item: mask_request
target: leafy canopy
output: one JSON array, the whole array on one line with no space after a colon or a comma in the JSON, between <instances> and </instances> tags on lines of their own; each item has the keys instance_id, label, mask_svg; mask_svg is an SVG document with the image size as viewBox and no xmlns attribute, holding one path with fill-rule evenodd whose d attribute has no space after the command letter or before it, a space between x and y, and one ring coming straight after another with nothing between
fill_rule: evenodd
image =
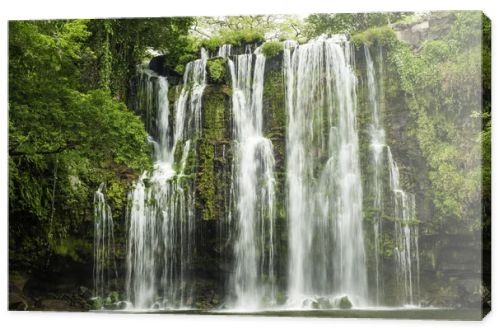
<instances>
[{"instance_id":1,"label":"leafy canopy","mask_svg":"<svg viewBox=\"0 0 500 334\"><path fill-rule=\"evenodd\" d=\"M96 87L90 89L82 83L86 74L79 65L94 52L87 43L91 33L88 29L89 21L85 20L68 21L12 21L9 26L9 201L11 222L9 226L15 241L18 234L33 235L33 239L19 237L20 242L47 243L55 248L55 244L84 219L88 219L88 211L92 201L92 194L100 182L113 179L127 179L150 166L149 147L146 141L147 134L140 119L127 109L124 103L113 98L108 87Z\"/></svg>"}]
</instances>

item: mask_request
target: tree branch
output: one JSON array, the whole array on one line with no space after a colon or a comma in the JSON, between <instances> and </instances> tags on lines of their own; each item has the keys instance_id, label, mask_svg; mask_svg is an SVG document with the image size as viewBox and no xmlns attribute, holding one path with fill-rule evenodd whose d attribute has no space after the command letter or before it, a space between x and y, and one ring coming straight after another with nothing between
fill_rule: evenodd
<instances>
[{"instance_id":1,"label":"tree branch","mask_svg":"<svg viewBox=\"0 0 500 334\"><path fill-rule=\"evenodd\" d=\"M9 152L9 156L15 156L34 155L45 155L61 153L62 152L69 149L73 149L79 144L75 143L67 143L67 144L56 149L44 151L26 152L11 150Z\"/></svg>"}]
</instances>

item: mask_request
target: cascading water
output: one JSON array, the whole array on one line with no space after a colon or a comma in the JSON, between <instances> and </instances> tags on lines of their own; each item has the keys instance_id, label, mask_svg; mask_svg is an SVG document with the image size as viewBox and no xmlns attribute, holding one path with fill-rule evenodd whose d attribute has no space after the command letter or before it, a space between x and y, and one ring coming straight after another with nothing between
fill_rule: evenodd
<instances>
[{"instance_id":1,"label":"cascading water","mask_svg":"<svg viewBox=\"0 0 500 334\"><path fill-rule=\"evenodd\" d=\"M217 56L220 57L226 58L232 55L232 45L230 44L225 44L221 46L220 46L218 50Z\"/></svg>"},{"instance_id":2,"label":"cascading water","mask_svg":"<svg viewBox=\"0 0 500 334\"><path fill-rule=\"evenodd\" d=\"M194 185L185 177L184 171L193 140L201 132L201 100L205 85L205 70L207 55L203 49L201 59L187 64L184 76L184 85L174 107L174 125L169 124L168 82L166 78L154 75L151 71L144 71L142 79L155 84L147 83L140 86L148 90L143 92L147 101L146 106L152 107L156 105L158 118L157 129L158 143L151 140L155 148L155 159L154 170L150 173L145 172L137 182L134 189L129 195L129 220L126 287L127 297L137 309L151 308L179 308L188 307L191 301L192 285L190 281L191 268L195 246L194 239L195 218L194 201ZM175 160L176 150L181 150L182 154L181 162Z\"/></svg>"},{"instance_id":3,"label":"cascading water","mask_svg":"<svg viewBox=\"0 0 500 334\"><path fill-rule=\"evenodd\" d=\"M195 261L220 255L219 267L210 273L223 294L226 308L254 311L278 306L286 295L286 308L340 308L346 296L355 307L382 305L388 300L384 285L387 259L382 259L385 236L394 237L394 265L386 271L393 270L399 300L394 303L418 305L419 287L418 226L416 222L415 196L402 190L398 167L386 142L383 121L384 95L376 74L381 72L382 54L376 68L368 47L363 48L366 64L367 104L370 117L368 151L371 165L369 171L361 170L354 49L345 36L331 37L322 36L301 45L292 41L285 41L283 59L286 123L286 169L286 199L277 198L275 187L275 148L263 131L269 126L263 113L266 58L257 48L253 54L248 46L243 54L234 56L231 45L220 46L216 56L226 60L232 82L223 92L231 97L232 110L222 116L231 115L232 133L209 143L219 164L229 162L218 175L229 183L217 189L216 200L223 207L204 227L196 223L199 204L196 198L196 185L199 174L197 156L202 140L202 118L213 115L203 114L202 99L206 84L207 53L203 50L200 59L187 64L181 89L170 92L177 99L169 102L169 81L149 69L141 69L135 107L143 116L154 150L154 168L141 176L130 193L127 215L126 298L133 309L173 309L197 307L207 292L202 286L208 275L201 272ZM111 210L105 201L102 184L95 195L95 259L94 268L95 296L109 294L109 276L115 272ZM394 206L394 228L381 218L388 205L386 190L390 190ZM375 214L373 220L363 227L363 192ZM373 229L374 255L365 255L365 244L372 234ZM198 235L210 229L216 241L204 243ZM369 189L362 188L362 173L367 173ZM283 236L280 229L288 233L285 249L279 241ZM207 255L207 244L217 245L214 253Z\"/></svg>"},{"instance_id":4,"label":"cascading water","mask_svg":"<svg viewBox=\"0 0 500 334\"><path fill-rule=\"evenodd\" d=\"M366 63L368 100L371 111L371 123L369 127L370 141L370 149L373 166L372 190L373 192L373 207L375 212L373 217L374 243L375 270L376 298L376 305L380 304L381 295L383 295L382 286L382 282L380 278L380 239L382 224L381 217L383 209L383 151L386 146L385 139L385 132L380 120L380 109L378 95L378 88L375 69L371 56L369 48L364 44L364 51Z\"/></svg>"},{"instance_id":5,"label":"cascading water","mask_svg":"<svg viewBox=\"0 0 500 334\"><path fill-rule=\"evenodd\" d=\"M399 168L393 158L389 146L387 149L388 161L390 169L390 184L394 199L395 235L394 234L395 246L394 252L395 262L396 280L400 291L399 295L403 304L410 305L419 305L418 301L420 286L420 270L418 240L418 225L414 223L416 219L415 208L415 196L402 190L400 186Z\"/></svg>"},{"instance_id":6,"label":"cascading water","mask_svg":"<svg viewBox=\"0 0 500 334\"><path fill-rule=\"evenodd\" d=\"M368 100L371 110L371 122L369 130L370 138L370 150L372 154L373 168L373 190L374 198L373 207L376 212L373 222L374 236L376 291L376 302L378 306L383 296L382 283L380 277L380 270L382 266L380 262L380 239L382 225L381 216L383 209L383 151L387 149L387 158L390 178L389 183L393 196L395 224L394 231L395 247L394 251L395 257L395 275L402 303L414 305L417 301L419 288L419 271L418 226L412 223L416 221L415 200L414 195L403 191L400 185L399 169L392 156L391 150L385 141L385 132L380 121L380 103L378 95L378 83L374 64L368 47L364 44L364 52L366 63L368 96ZM381 49L379 53L381 60L382 55Z\"/></svg>"},{"instance_id":7,"label":"cascading water","mask_svg":"<svg viewBox=\"0 0 500 334\"><path fill-rule=\"evenodd\" d=\"M287 136L287 154L289 229L289 275L288 296L290 304L302 307L302 301L308 297L318 295L330 298L346 294L356 306L365 305L367 301L367 280L362 219L362 191L359 161L358 131L356 121L356 80L352 66L353 48L344 36L336 36L329 38L323 36L299 46L286 43L284 58L286 85L288 123Z\"/></svg>"},{"instance_id":8,"label":"cascading water","mask_svg":"<svg viewBox=\"0 0 500 334\"><path fill-rule=\"evenodd\" d=\"M235 157L234 162L234 201L237 214L236 218L238 231L234 247L235 261L235 270L233 280L234 289L236 300L234 304L235 308L255 309L259 308L266 298L266 305L272 305L275 301L275 276L274 253L275 246L274 217L274 164L273 149L271 141L262 135L262 103L265 61L265 57L258 50L253 54L245 54L236 56L236 64L228 58L233 90L232 102L234 118Z\"/></svg>"},{"instance_id":9,"label":"cascading water","mask_svg":"<svg viewBox=\"0 0 500 334\"><path fill-rule=\"evenodd\" d=\"M111 292L110 282L118 277L115 257L114 227L111 209L106 200L102 190L105 188L105 183L101 183L94 195L94 262L93 269L94 289L93 296L104 298L107 294Z\"/></svg>"}]
</instances>

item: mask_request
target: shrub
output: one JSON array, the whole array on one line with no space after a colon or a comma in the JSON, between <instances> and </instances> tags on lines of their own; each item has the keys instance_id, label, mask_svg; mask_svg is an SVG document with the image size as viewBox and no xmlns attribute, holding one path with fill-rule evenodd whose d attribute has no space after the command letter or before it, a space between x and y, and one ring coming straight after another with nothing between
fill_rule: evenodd
<instances>
[{"instance_id":1,"label":"shrub","mask_svg":"<svg viewBox=\"0 0 500 334\"><path fill-rule=\"evenodd\" d=\"M264 35L262 32L248 29L242 30L232 30L222 31L208 39L206 39L201 42L201 46L212 52L216 52L217 48L225 44L230 44L234 46L242 46L248 44L259 44L265 41Z\"/></svg>"},{"instance_id":2,"label":"shrub","mask_svg":"<svg viewBox=\"0 0 500 334\"><path fill-rule=\"evenodd\" d=\"M364 44L369 46L376 42L383 44L387 44L396 39L396 36L392 28L387 26L380 27L374 27L360 33L354 34L352 38L353 43L358 47Z\"/></svg>"},{"instance_id":3,"label":"shrub","mask_svg":"<svg viewBox=\"0 0 500 334\"><path fill-rule=\"evenodd\" d=\"M283 49L283 43L276 41L269 41L271 42L267 42L262 45L261 50L262 54L268 58L274 57L275 56L279 54Z\"/></svg>"},{"instance_id":4,"label":"shrub","mask_svg":"<svg viewBox=\"0 0 500 334\"><path fill-rule=\"evenodd\" d=\"M445 61L449 55L450 49L448 43L444 41L440 40L436 40L432 41L425 42L422 52L423 57L427 60L434 63L439 62Z\"/></svg>"}]
</instances>

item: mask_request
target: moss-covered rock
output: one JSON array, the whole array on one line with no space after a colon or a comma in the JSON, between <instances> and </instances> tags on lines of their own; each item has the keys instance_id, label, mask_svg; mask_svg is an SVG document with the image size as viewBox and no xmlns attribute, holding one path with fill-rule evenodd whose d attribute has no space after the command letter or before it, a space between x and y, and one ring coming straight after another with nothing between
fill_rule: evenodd
<instances>
[{"instance_id":1,"label":"moss-covered rock","mask_svg":"<svg viewBox=\"0 0 500 334\"><path fill-rule=\"evenodd\" d=\"M219 210L225 209L217 205L217 198L218 190L222 186L229 186L230 180L220 179L216 166L217 162L216 160L221 158L222 149L229 141L231 131L227 121L229 110L230 97L223 85L209 85L205 90L203 97L203 102L202 136L199 141L198 150L198 157L199 165L196 184L197 188L197 195L196 204L201 213L202 220L207 221L214 221L220 214Z\"/></svg>"},{"instance_id":2,"label":"moss-covered rock","mask_svg":"<svg viewBox=\"0 0 500 334\"><path fill-rule=\"evenodd\" d=\"M270 41L265 43L261 46L261 50L262 54L268 58L272 58L272 57L276 56L282 52L284 47L282 42L276 41Z\"/></svg>"},{"instance_id":3,"label":"moss-covered rock","mask_svg":"<svg viewBox=\"0 0 500 334\"><path fill-rule=\"evenodd\" d=\"M208 60L207 61L208 84L221 84L225 82L226 66L226 61L224 58L218 57L216 58L212 58Z\"/></svg>"},{"instance_id":4,"label":"moss-covered rock","mask_svg":"<svg viewBox=\"0 0 500 334\"><path fill-rule=\"evenodd\" d=\"M348 297L347 296L343 296L339 301L339 305L338 303L339 308L344 309L350 309L352 308L352 304Z\"/></svg>"}]
</instances>

